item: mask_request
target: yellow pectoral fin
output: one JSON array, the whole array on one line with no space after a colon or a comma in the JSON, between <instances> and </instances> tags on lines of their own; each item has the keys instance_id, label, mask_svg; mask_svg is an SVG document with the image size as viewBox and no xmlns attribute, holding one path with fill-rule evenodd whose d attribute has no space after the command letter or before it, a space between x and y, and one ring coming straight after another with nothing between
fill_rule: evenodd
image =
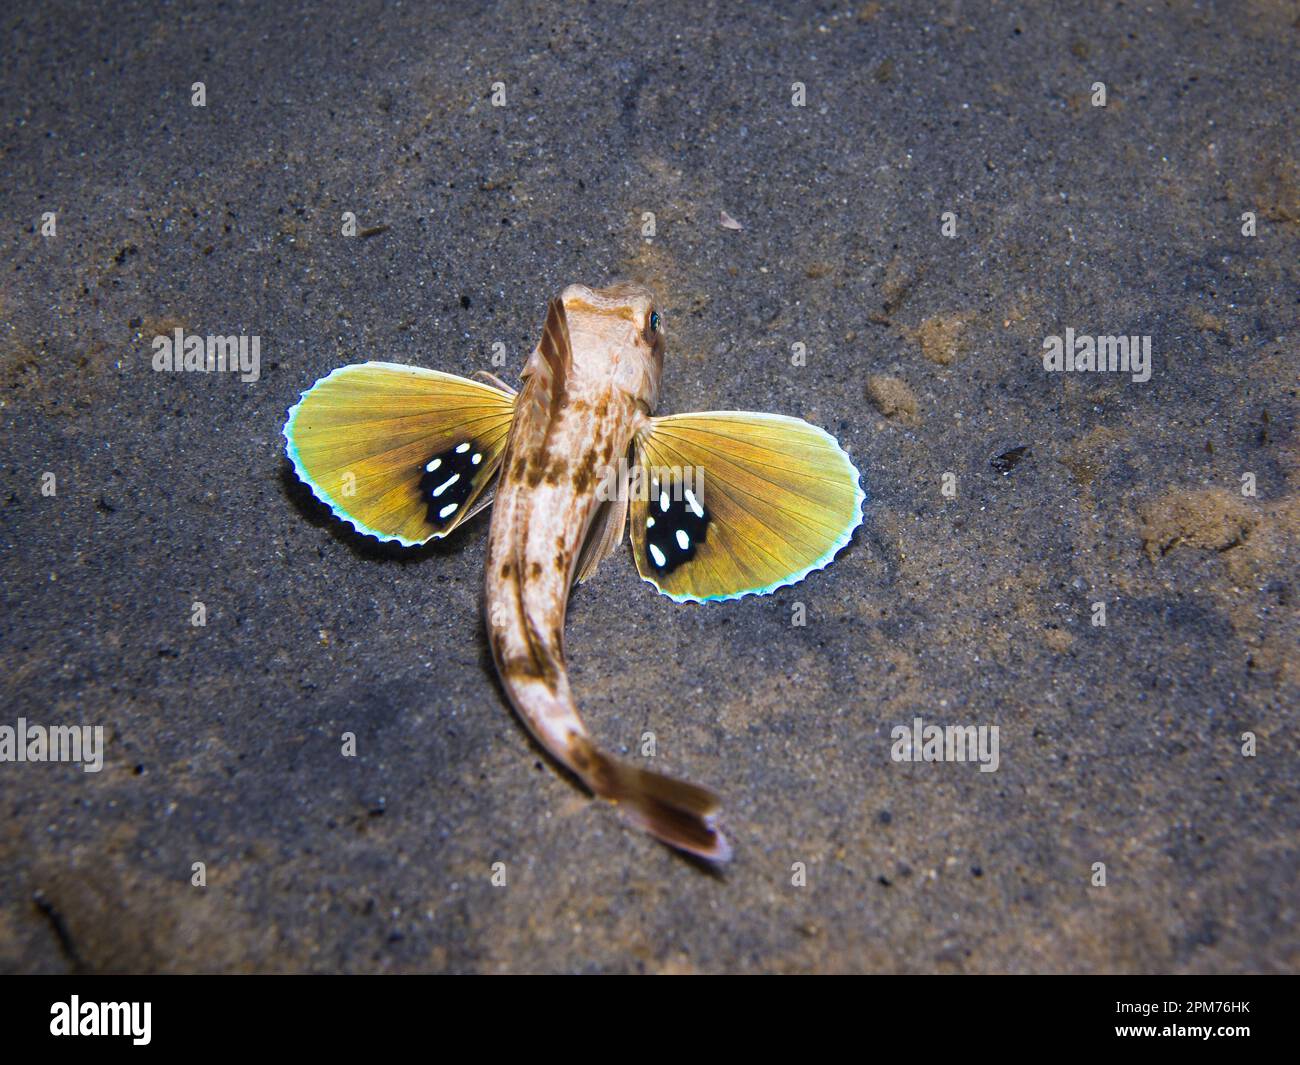
<instances>
[{"instance_id":1,"label":"yellow pectoral fin","mask_svg":"<svg viewBox=\"0 0 1300 1065\"><path fill-rule=\"evenodd\" d=\"M509 436L514 397L494 386L423 368L380 362L369 362L342 367L316 382L289 411L284 431L287 453L297 473L317 497L361 533L411 547L448 534L479 507L481 495L495 472Z\"/></svg>"},{"instance_id":2,"label":"yellow pectoral fin","mask_svg":"<svg viewBox=\"0 0 1300 1065\"><path fill-rule=\"evenodd\" d=\"M863 492L858 471L833 436L801 419L749 412L708 412L655 418L638 439L640 471L632 487L632 538L637 566L643 578L678 602L720 600L767 593L800 580L831 561L862 521Z\"/></svg>"}]
</instances>

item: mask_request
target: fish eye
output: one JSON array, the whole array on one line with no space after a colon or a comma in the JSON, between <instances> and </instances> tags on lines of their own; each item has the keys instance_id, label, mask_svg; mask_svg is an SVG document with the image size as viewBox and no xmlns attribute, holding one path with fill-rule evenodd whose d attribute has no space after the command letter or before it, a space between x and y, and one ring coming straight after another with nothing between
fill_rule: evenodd
<instances>
[{"instance_id":1,"label":"fish eye","mask_svg":"<svg viewBox=\"0 0 1300 1065\"><path fill-rule=\"evenodd\" d=\"M652 311L649 318L649 329L652 334L658 332L660 323L660 316L657 311Z\"/></svg>"}]
</instances>

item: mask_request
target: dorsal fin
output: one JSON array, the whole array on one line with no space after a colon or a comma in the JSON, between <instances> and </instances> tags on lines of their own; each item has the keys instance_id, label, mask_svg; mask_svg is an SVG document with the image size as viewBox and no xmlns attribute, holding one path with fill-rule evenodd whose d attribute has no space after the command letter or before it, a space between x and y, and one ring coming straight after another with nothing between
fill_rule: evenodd
<instances>
[{"instance_id":1,"label":"dorsal fin","mask_svg":"<svg viewBox=\"0 0 1300 1065\"><path fill-rule=\"evenodd\" d=\"M541 408L539 413L548 414L562 401L572 361L572 351L566 315L562 301L556 296L549 303L542 335L523 372L524 378L533 378L532 399Z\"/></svg>"},{"instance_id":2,"label":"dorsal fin","mask_svg":"<svg viewBox=\"0 0 1300 1065\"><path fill-rule=\"evenodd\" d=\"M566 312L562 301L558 296L550 301L540 346L544 356L550 364L558 382L562 387L572 362L572 351Z\"/></svg>"}]
</instances>

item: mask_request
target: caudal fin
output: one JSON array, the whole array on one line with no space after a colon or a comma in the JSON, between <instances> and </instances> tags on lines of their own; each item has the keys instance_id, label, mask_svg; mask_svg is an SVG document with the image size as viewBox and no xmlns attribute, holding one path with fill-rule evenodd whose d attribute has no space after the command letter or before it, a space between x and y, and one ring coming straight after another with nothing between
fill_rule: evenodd
<instances>
[{"instance_id":1,"label":"caudal fin","mask_svg":"<svg viewBox=\"0 0 1300 1065\"><path fill-rule=\"evenodd\" d=\"M589 784L598 795L619 805L632 822L668 845L713 862L727 862L731 857L731 847L714 821L720 811L720 799L708 789L619 761L590 746L587 752L592 767L587 774Z\"/></svg>"}]
</instances>

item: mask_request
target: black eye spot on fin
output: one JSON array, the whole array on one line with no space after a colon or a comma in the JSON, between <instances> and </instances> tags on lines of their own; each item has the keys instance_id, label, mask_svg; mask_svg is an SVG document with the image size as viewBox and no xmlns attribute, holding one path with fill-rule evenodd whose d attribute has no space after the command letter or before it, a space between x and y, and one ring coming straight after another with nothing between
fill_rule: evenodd
<instances>
[{"instance_id":1,"label":"black eye spot on fin","mask_svg":"<svg viewBox=\"0 0 1300 1065\"><path fill-rule=\"evenodd\" d=\"M699 545L705 542L711 517L691 485L678 481L670 487L656 480L652 482L646 520L645 541L646 559L653 573L666 575L695 557Z\"/></svg>"},{"instance_id":2,"label":"black eye spot on fin","mask_svg":"<svg viewBox=\"0 0 1300 1065\"><path fill-rule=\"evenodd\" d=\"M436 528L443 529L457 519L474 489L478 475L482 470L487 455L472 441L460 441L445 450L437 453L424 463L419 487L428 507L428 520Z\"/></svg>"}]
</instances>

